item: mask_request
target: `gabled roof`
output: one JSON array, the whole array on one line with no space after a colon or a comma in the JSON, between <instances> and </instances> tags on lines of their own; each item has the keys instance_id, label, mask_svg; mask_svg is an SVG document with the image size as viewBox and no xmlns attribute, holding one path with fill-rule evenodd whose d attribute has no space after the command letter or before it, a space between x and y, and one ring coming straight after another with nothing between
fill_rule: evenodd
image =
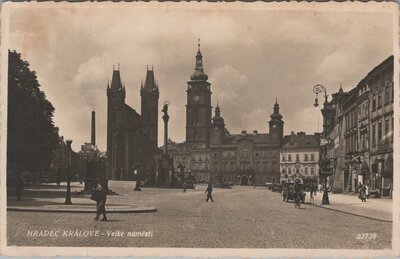
<instances>
[{"instance_id":1,"label":"gabled roof","mask_svg":"<svg viewBox=\"0 0 400 259\"><path fill-rule=\"evenodd\" d=\"M311 148L318 148L320 147L319 142L319 136L317 135L293 134L288 136L284 136L282 149L292 149Z\"/></svg>"}]
</instances>

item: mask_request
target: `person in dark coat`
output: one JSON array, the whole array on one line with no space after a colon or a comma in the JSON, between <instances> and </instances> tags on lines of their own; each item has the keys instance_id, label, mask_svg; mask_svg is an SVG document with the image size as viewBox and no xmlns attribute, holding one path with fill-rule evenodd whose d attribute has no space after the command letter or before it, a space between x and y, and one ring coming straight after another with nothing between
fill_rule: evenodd
<instances>
[{"instance_id":1,"label":"person in dark coat","mask_svg":"<svg viewBox=\"0 0 400 259\"><path fill-rule=\"evenodd\" d=\"M20 174L18 174L15 179L14 182L15 193L17 197L17 201L20 201L21 199L22 193L24 189L24 182Z\"/></svg>"},{"instance_id":2,"label":"person in dark coat","mask_svg":"<svg viewBox=\"0 0 400 259\"><path fill-rule=\"evenodd\" d=\"M106 212L105 206L107 197L107 188L104 183L100 183L102 184L98 184L96 189L95 192L97 192L97 198L96 203L97 207L96 216L95 220L99 220L99 218L100 214L104 215L101 221L107 221Z\"/></svg>"},{"instance_id":3,"label":"person in dark coat","mask_svg":"<svg viewBox=\"0 0 400 259\"><path fill-rule=\"evenodd\" d=\"M187 187L187 185L185 181L183 184L183 191L185 194Z\"/></svg>"},{"instance_id":4,"label":"person in dark coat","mask_svg":"<svg viewBox=\"0 0 400 259\"><path fill-rule=\"evenodd\" d=\"M207 193L206 203L207 201L208 203L208 201L210 198L213 203L212 192L212 185L210 184L208 184L208 186L205 192L206 193Z\"/></svg>"},{"instance_id":5,"label":"person in dark coat","mask_svg":"<svg viewBox=\"0 0 400 259\"><path fill-rule=\"evenodd\" d=\"M365 185L364 185L360 183L359 184L359 198L360 198L362 202L366 202L366 189Z\"/></svg>"}]
</instances>

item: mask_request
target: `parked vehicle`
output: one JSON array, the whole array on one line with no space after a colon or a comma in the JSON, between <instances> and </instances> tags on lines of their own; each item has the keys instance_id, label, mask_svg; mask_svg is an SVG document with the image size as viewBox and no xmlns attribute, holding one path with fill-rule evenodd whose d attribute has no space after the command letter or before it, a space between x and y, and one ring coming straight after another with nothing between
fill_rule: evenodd
<instances>
[{"instance_id":1,"label":"parked vehicle","mask_svg":"<svg viewBox=\"0 0 400 259\"><path fill-rule=\"evenodd\" d=\"M293 189L294 183L287 183L283 192L283 200L287 202L292 201L294 201L295 195L295 193ZM303 192L300 193L300 200L304 205L305 201L306 193L305 194L304 190L303 188Z\"/></svg>"}]
</instances>

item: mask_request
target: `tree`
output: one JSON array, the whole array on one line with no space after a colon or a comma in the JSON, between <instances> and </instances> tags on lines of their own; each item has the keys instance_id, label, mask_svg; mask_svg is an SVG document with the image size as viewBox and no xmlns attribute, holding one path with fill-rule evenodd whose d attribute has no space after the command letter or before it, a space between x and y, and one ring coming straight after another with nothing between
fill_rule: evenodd
<instances>
[{"instance_id":1,"label":"tree","mask_svg":"<svg viewBox=\"0 0 400 259\"><path fill-rule=\"evenodd\" d=\"M40 90L40 85L37 79L36 72L30 70L28 62L21 59L21 55L15 51L9 51L8 84L8 104L7 169L9 179L12 179L14 175L26 171L33 173L37 173L48 169L58 142L59 137L54 125L53 118L54 108L52 104L48 101L44 92Z\"/></svg>"}]
</instances>

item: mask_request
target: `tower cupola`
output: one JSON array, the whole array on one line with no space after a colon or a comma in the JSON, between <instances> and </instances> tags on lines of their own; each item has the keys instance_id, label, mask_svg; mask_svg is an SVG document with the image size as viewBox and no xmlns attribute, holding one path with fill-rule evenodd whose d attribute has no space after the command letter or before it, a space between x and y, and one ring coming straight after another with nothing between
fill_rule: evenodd
<instances>
[{"instance_id":1,"label":"tower cupola","mask_svg":"<svg viewBox=\"0 0 400 259\"><path fill-rule=\"evenodd\" d=\"M208 75L204 73L203 65L202 60L202 56L203 58L200 48L200 39L198 39L198 49L197 53L195 57L196 57L195 71L194 72L191 76L190 79L193 80L197 80L204 81L208 80Z\"/></svg>"},{"instance_id":2,"label":"tower cupola","mask_svg":"<svg viewBox=\"0 0 400 259\"><path fill-rule=\"evenodd\" d=\"M282 119L283 118L281 114L279 112L279 105L276 97L276 101L273 108L274 112L270 115L269 128L269 134L271 134L273 138L274 138L281 144L283 139L284 125L284 123Z\"/></svg>"},{"instance_id":3,"label":"tower cupola","mask_svg":"<svg viewBox=\"0 0 400 259\"><path fill-rule=\"evenodd\" d=\"M212 119L212 123L215 125L216 124L220 124L224 125L224 119L221 117L220 112L220 108L218 104L217 105L215 109L215 115Z\"/></svg>"}]
</instances>

